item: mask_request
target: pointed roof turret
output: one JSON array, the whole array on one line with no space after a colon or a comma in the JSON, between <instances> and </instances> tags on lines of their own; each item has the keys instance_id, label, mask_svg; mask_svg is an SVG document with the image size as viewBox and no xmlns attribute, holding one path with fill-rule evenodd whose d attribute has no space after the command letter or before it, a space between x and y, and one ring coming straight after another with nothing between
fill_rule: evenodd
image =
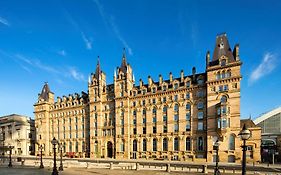
<instances>
[{"instance_id":1,"label":"pointed roof turret","mask_svg":"<svg viewBox=\"0 0 281 175\"><path fill-rule=\"evenodd\" d=\"M46 81L41 92L41 95L40 93L39 99L43 99L44 101L48 101L49 99L49 93L51 93L50 89L47 82Z\"/></svg>"},{"instance_id":2,"label":"pointed roof turret","mask_svg":"<svg viewBox=\"0 0 281 175\"><path fill-rule=\"evenodd\" d=\"M98 80L98 78L101 73L100 62L99 57L98 55L97 65L96 66L95 76Z\"/></svg>"},{"instance_id":3,"label":"pointed roof turret","mask_svg":"<svg viewBox=\"0 0 281 175\"><path fill-rule=\"evenodd\" d=\"M125 73L127 68L126 54L126 51L124 47L122 57L122 61L120 69Z\"/></svg>"},{"instance_id":4,"label":"pointed roof turret","mask_svg":"<svg viewBox=\"0 0 281 175\"><path fill-rule=\"evenodd\" d=\"M214 62L220 59L221 56L223 55L227 57L228 57L229 61L230 62L235 61L234 57L229 44L226 33L221 34L219 35L218 36L217 34L215 47L213 55L212 62Z\"/></svg>"}]
</instances>

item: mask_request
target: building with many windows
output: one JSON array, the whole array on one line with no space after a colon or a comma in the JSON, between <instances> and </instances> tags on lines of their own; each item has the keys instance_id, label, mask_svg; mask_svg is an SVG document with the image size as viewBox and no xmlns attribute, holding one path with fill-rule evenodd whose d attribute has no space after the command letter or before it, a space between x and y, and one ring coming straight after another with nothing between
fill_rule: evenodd
<instances>
[{"instance_id":1,"label":"building with many windows","mask_svg":"<svg viewBox=\"0 0 281 175\"><path fill-rule=\"evenodd\" d=\"M25 116L14 114L10 115L0 117L0 154L2 155L9 154L9 146L13 147L12 151L12 155L34 155L35 153L36 136L35 129L35 125L34 120Z\"/></svg>"},{"instance_id":2,"label":"building with many windows","mask_svg":"<svg viewBox=\"0 0 281 175\"><path fill-rule=\"evenodd\" d=\"M236 162L241 160L241 142L238 136L240 129L240 82L242 77L240 73L241 63L239 53L239 45L235 45L234 50L231 50L226 34L217 35L212 59L209 50L206 55L205 72L197 73L193 66L191 75L185 75L183 70L178 77L171 73L166 81L160 74L158 80L154 80L149 76L146 84L140 79L137 85L135 81L132 67L128 62L124 51L121 64L114 73L114 81L111 85L106 82L106 75L101 69L99 61L94 72L89 78L88 85L88 92L60 97L55 101L54 94L49 90L49 85L45 84L34 106L34 110L38 142L44 145L46 155L52 154L52 146L50 142L54 136L59 140L63 148L63 152L68 156L99 158L134 159L161 159L202 162L215 160L214 142L219 141L220 145L219 153L221 162ZM257 159L252 161L259 161L259 156L253 156ZM259 144L252 148L259 149Z\"/></svg>"}]
</instances>

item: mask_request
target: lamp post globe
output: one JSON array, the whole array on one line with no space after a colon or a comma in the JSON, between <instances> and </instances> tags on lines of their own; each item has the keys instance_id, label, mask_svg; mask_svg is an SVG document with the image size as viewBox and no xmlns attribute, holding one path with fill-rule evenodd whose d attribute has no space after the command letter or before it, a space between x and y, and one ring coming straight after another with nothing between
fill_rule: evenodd
<instances>
[{"instance_id":1,"label":"lamp post globe","mask_svg":"<svg viewBox=\"0 0 281 175\"><path fill-rule=\"evenodd\" d=\"M239 134L240 138L243 142L243 143L242 147L241 145L243 153L242 160L242 175L246 175L246 149L247 151L246 140L248 140L251 136L251 131L247 129L245 124L244 124L242 129Z\"/></svg>"}]
</instances>

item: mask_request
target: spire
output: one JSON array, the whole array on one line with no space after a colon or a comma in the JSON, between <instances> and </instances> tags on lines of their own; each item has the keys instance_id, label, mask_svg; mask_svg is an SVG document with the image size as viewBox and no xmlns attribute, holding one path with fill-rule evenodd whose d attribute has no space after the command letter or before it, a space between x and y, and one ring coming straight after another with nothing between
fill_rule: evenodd
<instances>
[{"instance_id":1,"label":"spire","mask_svg":"<svg viewBox=\"0 0 281 175\"><path fill-rule=\"evenodd\" d=\"M40 95L39 98L45 100L43 101L48 101L49 99L49 93L51 92L49 86L48 87L48 82L45 82L44 86L43 87Z\"/></svg>"},{"instance_id":2,"label":"spire","mask_svg":"<svg viewBox=\"0 0 281 175\"><path fill-rule=\"evenodd\" d=\"M95 76L98 80L98 78L101 73L100 62L99 57L98 55L97 65L96 66Z\"/></svg>"},{"instance_id":3,"label":"spire","mask_svg":"<svg viewBox=\"0 0 281 175\"><path fill-rule=\"evenodd\" d=\"M122 60L121 67L120 67L123 72L126 73L127 64L126 57L126 51L124 47L123 49Z\"/></svg>"},{"instance_id":4,"label":"spire","mask_svg":"<svg viewBox=\"0 0 281 175\"><path fill-rule=\"evenodd\" d=\"M213 53L213 57L211 61L214 62L219 60L222 55L223 57L223 55L227 57L228 57L229 61L230 62L235 61L234 57L229 44L226 33L223 33L218 35L217 34L215 48Z\"/></svg>"}]
</instances>

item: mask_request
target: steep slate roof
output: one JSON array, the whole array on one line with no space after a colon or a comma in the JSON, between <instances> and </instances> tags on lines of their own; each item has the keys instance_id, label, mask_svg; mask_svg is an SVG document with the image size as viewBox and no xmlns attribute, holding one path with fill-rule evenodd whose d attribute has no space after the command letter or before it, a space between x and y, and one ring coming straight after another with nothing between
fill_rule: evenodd
<instances>
[{"instance_id":1,"label":"steep slate roof","mask_svg":"<svg viewBox=\"0 0 281 175\"><path fill-rule=\"evenodd\" d=\"M227 57L228 57L230 63L231 62L235 61L235 60L229 44L226 34L225 33L220 35L219 34L216 38L216 42L215 47L213 54L213 57L211 62L215 62L219 60L219 58L223 55Z\"/></svg>"},{"instance_id":2,"label":"steep slate roof","mask_svg":"<svg viewBox=\"0 0 281 175\"><path fill-rule=\"evenodd\" d=\"M246 125L246 128L252 128L257 127L254 122L250 119L241 119L240 122L240 128L243 128L244 124Z\"/></svg>"},{"instance_id":3,"label":"steep slate roof","mask_svg":"<svg viewBox=\"0 0 281 175\"><path fill-rule=\"evenodd\" d=\"M50 91L49 85L48 87L48 83L44 83L46 84L44 85L40 95L39 97L40 99L44 99L44 101L48 101L49 99L49 93L53 93Z\"/></svg>"},{"instance_id":4,"label":"steep slate roof","mask_svg":"<svg viewBox=\"0 0 281 175\"><path fill-rule=\"evenodd\" d=\"M122 61L120 69L122 72L126 73L127 67L127 63L126 58L125 47L123 50Z\"/></svg>"}]
</instances>

